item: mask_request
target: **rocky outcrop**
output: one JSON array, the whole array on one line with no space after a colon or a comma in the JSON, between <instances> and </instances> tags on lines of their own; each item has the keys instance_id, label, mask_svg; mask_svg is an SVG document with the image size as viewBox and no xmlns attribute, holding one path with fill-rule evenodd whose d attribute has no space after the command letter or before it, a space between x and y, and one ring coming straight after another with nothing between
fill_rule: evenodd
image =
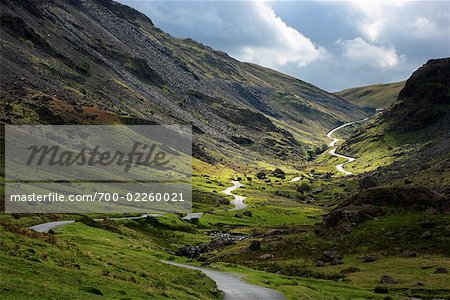
<instances>
[{"instance_id":1,"label":"rocky outcrop","mask_svg":"<svg viewBox=\"0 0 450 300\"><path fill-rule=\"evenodd\" d=\"M324 217L322 233L334 235L335 234L343 234L350 231L356 226L368 220L396 212L416 210L417 211L425 211L432 208L438 212L443 212L448 210L448 198L430 189L423 187L411 187L379 187L363 190L350 197ZM429 223L424 221L422 226L432 226Z\"/></svg>"}]
</instances>

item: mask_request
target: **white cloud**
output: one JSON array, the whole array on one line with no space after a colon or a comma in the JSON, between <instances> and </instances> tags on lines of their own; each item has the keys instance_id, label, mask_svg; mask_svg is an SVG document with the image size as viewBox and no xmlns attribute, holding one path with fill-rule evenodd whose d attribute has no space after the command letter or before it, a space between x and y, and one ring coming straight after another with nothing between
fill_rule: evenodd
<instances>
[{"instance_id":1,"label":"white cloud","mask_svg":"<svg viewBox=\"0 0 450 300\"><path fill-rule=\"evenodd\" d=\"M264 33L265 44L255 45L244 45L231 54L239 59L256 63L275 68L293 63L299 66L303 66L322 58L328 54L325 48L315 45L312 41L297 30L287 25L265 1L257 1L252 4L255 11L255 18L247 20L258 26L260 31Z\"/></svg>"},{"instance_id":2,"label":"white cloud","mask_svg":"<svg viewBox=\"0 0 450 300\"><path fill-rule=\"evenodd\" d=\"M435 23L424 17L419 17L412 21L408 23L407 23L406 27L409 32L415 37L421 39L425 39L436 36L436 37L440 35L440 31L438 27Z\"/></svg>"},{"instance_id":3,"label":"white cloud","mask_svg":"<svg viewBox=\"0 0 450 300\"><path fill-rule=\"evenodd\" d=\"M360 24L361 29L364 35L372 42L377 40L383 28L384 23L384 19L376 19L376 20L369 22L364 22Z\"/></svg>"},{"instance_id":4,"label":"white cloud","mask_svg":"<svg viewBox=\"0 0 450 300\"><path fill-rule=\"evenodd\" d=\"M342 48L342 57L360 65L368 65L375 68L383 68L392 67L398 64L403 57L397 55L395 48L391 46L387 47L378 46L373 44L368 43L364 40L360 37L350 40L338 40L337 42Z\"/></svg>"},{"instance_id":5,"label":"white cloud","mask_svg":"<svg viewBox=\"0 0 450 300\"><path fill-rule=\"evenodd\" d=\"M357 26L362 36L372 42L376 42L392 40L394 36L402 35L403 37L417 39L436 39L450 33L450 2L432 3L427 3L424 1L404 1L399 0L395 1L351 1L346 4L352 12L349 16L349 20ZM441 28L437 25L435 21L440 22Z\"/></svg>"}]
</instances>

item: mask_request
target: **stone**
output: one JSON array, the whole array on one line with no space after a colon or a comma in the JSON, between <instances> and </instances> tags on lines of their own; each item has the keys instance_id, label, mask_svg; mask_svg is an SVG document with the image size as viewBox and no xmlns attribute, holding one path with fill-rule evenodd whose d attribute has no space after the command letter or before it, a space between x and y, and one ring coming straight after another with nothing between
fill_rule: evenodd
<instances>
[{"instance_id":1,"label":"stone","mask_svg":"<svg viewBox=\"0 0 450 300\"><path fill-rule=\"evenodd\" d=\"M235 216L237 218L243 218L243 215L240 213L236 213Z\"/></svg>"},{"instance_id":2,"label":"stone","mask_svg":"<svg viewBox=\"0 0 450 300\"><path fill-rule=\"evenodd\" d=\"M426 231L422 233L421 238L426 239L431 239L432 237L430 231L426 230L428 231Z\"/></svg>"},{"instance_id":3,"label":"stone","mask_svg":"<svg viewBox=\"0 0 450 300\"><path fill-rule=\"evenodd\" d=\"M263 260L272 259L274 258L274 255L270 254L264 254L258 257L258 258Z\"/></svg>"},{"instance_id":4,"label":"stone","mask_svg":"<svg viewBox=\"0 0 450 300\"><path fill-rule=\"evenodd\" d=\"M392 276L388 275L382 275L380 281L380 283L385 284L396 284L398 283L397 280L395 280Z\"/></svg>"},{"instance_id":5,"label":"stone","mask_svg":"<svg viewBox=\"0 0 450 300\"><path fill-rule=\"evenodd\" d=\"M415 257L417 256L416 252L410 251L406 251L402 253L402 256L407 257Z\"/></svg>"},{"instance_id":6,"label":"stone","mask_svg":"<svg viewBox=\"0 0 450 300\"><path fill-rule=\"evenodd\" d=\"M372 255L366 255L361 258L363 263L367 263L376 261L377 259L377 257Z\"/></svg>"},{"instance_id":7,"label":"stone","mask_svg":"<svg viewBox=\"0 0 450 300\"><path fill-rule=\"evenodd\" d=\"M341 259L341 257L337 251L333 250L329 251L324 251L323 254L324 261L326 261L330 262L335 259Z\"/></svg>"},{"instance_id":8,"label":"stone","mask_svg":"<svg viewBox=\"0 0 450 300\"><path fill-rule=\"evenodd\" d=\"M261 249L261 245L260 241L255 240L251 242L248 248L249 249L252 251L257 251Z\"/></svg>"},{"instance_id":9,"label":"stone","mask_svg":"<svg viewBox=\"0 0 450 300\"><path fill-rule=\"evenodd\" d=\"M315 264L316 267L324 267L325 266L325 262L321 260L318 260Z\"/></svg>"},{"instance_id":10,"label":"stone","mask_svg":"<svg viewBox=\"0 0 450 300\"><path fill-rule=\"evenodd\" d=\"M448 272L448 271L446 268L442 267L437 267L434 273L437 274L447 274Z\"/></svg>"},{"instance_id":11,"label":"stone","mask_svg":"<svg viewBox=\"0 0 450 300\"><path fill-rule=\"evenodd\" d=\"M431 207L425 210L425 212L426 214L431 215L437 215L438 213L438 212L435 208Z\"/></svg>"},{"instance_id":12,"label":"stone","mask_svg":"<svg viewBox=\"0 0 450 300\"><path fill-rule=\"evenodd\" d=\"M282 179L285 179L285 172L278 168L276 168L273 172L272 170L272 175L275 177Z\"/></svg>"},{"instance_id":13,"label":"stone","mask_svg":"<svg viewBox=\"0 0 450 300\"><path fill-rule=\"evenodd\" d=\"M323 189L319 188L317 188L313 190L312 193L313 194L318 194L323 192Z\"/></svg>"},{"instance_id":14,"label":"stone","mask_svg":"<svg viewBox=\"0 0 450 300\"><path fill-rule=\"evenodd\" d=\"M382 287L378 286L374 288L374 293L382 294L386 294L388 293L388 289L386 287Z\"/></svg>"},{"instance_id":15,"label":"stone","mask_svg":"<svg viewBox=\"0 0 450 300\"><path fill-rule=\"evenodd\" d=\"M265 179L266 177L266 176L265 172L261 171L262 172L258 172L256 175L257 178L260 179Z\"/></svg>"},{"instance_id":16,"label":"stone","mask_svg":"<svg viewBox=\"0 0 450 300\"><path fill-rule=\"evenodd\" d=\"M430 269L434 267L432 266L426 265L428 266L421 266L422 271L423 270L428 269Z\"/></svg>"},{"instance_id":17,"label":"stone","mask_svg":"<svg viewBox=\"0 0 450 300\"><path fill-rule=\"evenodd\" d=\"M252 212L247 210L248 211L244 211L243 214L243 215L248 217L252 217Z\"/></svg>"},{"instance_id":18,"label":"stone","mask_svg":"<svg viewBox=\"0 0 450 300\"><path fill-rule=\"evenodd\" d=\"M416 284L416 286L425 286L425 283L421 281L417 281Z\"/></svg>"}]
</instances>

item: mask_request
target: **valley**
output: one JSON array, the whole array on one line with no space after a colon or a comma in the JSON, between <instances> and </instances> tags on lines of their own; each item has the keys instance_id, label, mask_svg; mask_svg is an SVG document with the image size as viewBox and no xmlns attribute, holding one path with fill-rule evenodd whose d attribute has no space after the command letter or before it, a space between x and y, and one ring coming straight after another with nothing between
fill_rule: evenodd
<instances>
[{"instance_id":1,"label":"valley","mask_svg":"<svg viewBox=\"0 0 450 300\"><path fill-rule=\"evenodd\" d=\"M330 93L304 81L258 65L239 61L225 53L188 38L173 37L160 29L145 15L125 5L109 0L27 0L21 1L5 0L0 5L1 52L0 95L1 142L5 144L5 125L145 125L178 124L192 126L192 211L187 213L168 213L150 210L144 214L122 213L0 213L0 292L2 299L383 299L450 299L450 62L450 58L429 59L404 82L366 86ZM0 162L2 168L1 181L6 182L4 145ZM5 186L1 184L0 191L4 210Z\"/></svg>"}]
</instances>

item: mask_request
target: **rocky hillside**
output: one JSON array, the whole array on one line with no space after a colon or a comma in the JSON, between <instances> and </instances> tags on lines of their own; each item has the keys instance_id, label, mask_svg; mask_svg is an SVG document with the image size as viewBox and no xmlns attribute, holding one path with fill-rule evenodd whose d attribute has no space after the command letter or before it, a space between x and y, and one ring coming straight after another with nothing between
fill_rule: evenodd
<instances>
[{"instance_id":1,"label":"rocky hillside","mask_svg":"<svg viewBox=\"0 0 450 300\"><path fill-rule=\"evenodd\" d=\"M379 84L359 87L347 89L339 92L333 93L345 99L354 104L358 105L362 107L376 108L387 108L396 101L400 92L404 88L405 82L404 81L400 82L387 84Z\"/></svg>"},{"instance_id":2,"label":"rocky hillside","mask_svg":"<svg viewBox=\"0 0 450 300\"><path fill-rule=\"evenodd\" d=\"M148 17L131 8L109 0L16 0L7 0L0 3L1 51L1 124L104 124L115 123L138 124L173 123L193 125L195 136L194 155L206 161L213 162L238 157L242 160L244 156L251 160L255 157L268 160L303 160L305 145L318 142L328 130L341 122L360 118L366 114L363 110L334 95L305 82L257 65L242 63L221 52L189 39L177 39L158 29Z\"/></svg>"},{"instance_id":3,"label":"rocky hillside","mask_svg":"<svg viewBox=\"0 0 450 300\"><path fill-rule=\"evenodd\" d=\"M380 182L402 184L412 184L429 186L445 194L450 195L450 58L430 60L416 71L412 75L407 81L396 102L391 109L385 112L350 137L343 146L341 150L359 158L349 166L357 172L369 171L374 170L373 174Z\"/></svg>"}]
</instances>

